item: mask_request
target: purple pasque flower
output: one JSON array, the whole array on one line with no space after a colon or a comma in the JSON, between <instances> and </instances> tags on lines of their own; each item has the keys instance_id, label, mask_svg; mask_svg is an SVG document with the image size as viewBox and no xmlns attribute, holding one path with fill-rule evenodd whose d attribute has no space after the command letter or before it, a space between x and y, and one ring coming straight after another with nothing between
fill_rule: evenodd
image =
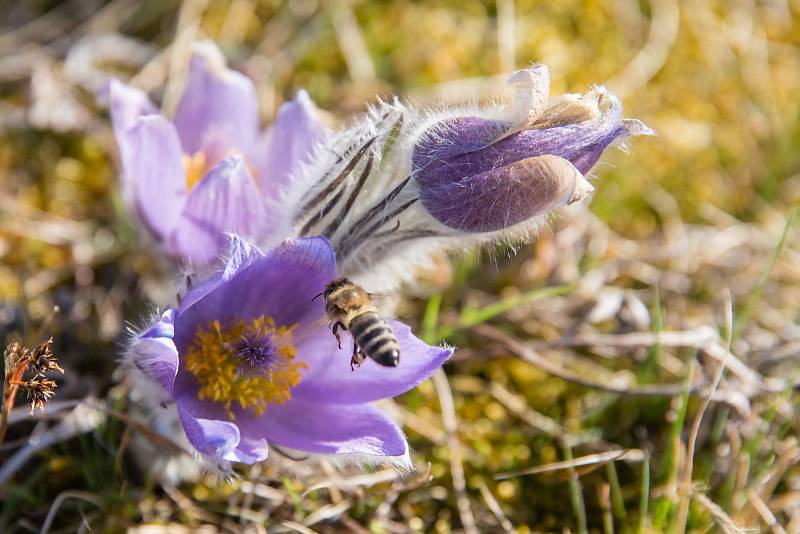
<instances>
[{"instance_id":1,"label":"purple pasque flower","mask_svg":"<svg viewBox=\"0 0 800 534\"><path fill-rule=\"evenodd\" d=\"M350 351L340 350L324 319L324 302L312 299L337 275L333 249L324 237L291 239L266 252L233 235L228 259L217 274L191 288L177 309L167 310L157 322L133 339L127 358L156 389L162 402L176 404L179 418L189 442L201 454L218 460L251 463L267 459L268 444L311 453L408 465L408 445L399 427L370 402L404 393L431 375L451 354L451 349L429 346L413 336L408 326L393 320L389 321L400 343L402 356L398 368L385 368L370 360L355 372L350 372Z\"/></svg>"},{"instance_id":2,"label":"purple pasque flower","mask_svg":"<svg viewBox=\"0 0 800 534\"><path fill-rule=\"evenodd\" d=\"M196 45L189 67L186 86L172 122L160 115L144 92L115 80L111 81L109 91L112 122L120 149L124 188L139 218L169 255L202 263L215 259L225 246L227 231L264 241L279 241L287 235L277 215L283 196L299 166L308 160L316 144L326 138L327 130L316 118L314 105L304 90L280 108L274 124L262 133L259 128L258 101L253 83L244 75L227 68L221 52L210 41Z\"/></svg>"},{"instance_id":3,"label":"purple pasque flower","mask_svg":"<svg viewBox=\"0 0 800 534\"><path fill-rule=\"evenodd\" d=\"M465 232L492 232L502 230L544 214L555 208L576 202L594 190L585 177L609 145L618 138L653 133L639 121L623 119L619 100L600 86L585 95L566 95L548 100L549 76L546 66L539 65L530 69L517 72L510 81L517 91L514 107L500 117L448 114L426 128L415 143L412 155L412 171L417 184L421 203L436 220L450 228Z\"/></svg>"}]
</instances>

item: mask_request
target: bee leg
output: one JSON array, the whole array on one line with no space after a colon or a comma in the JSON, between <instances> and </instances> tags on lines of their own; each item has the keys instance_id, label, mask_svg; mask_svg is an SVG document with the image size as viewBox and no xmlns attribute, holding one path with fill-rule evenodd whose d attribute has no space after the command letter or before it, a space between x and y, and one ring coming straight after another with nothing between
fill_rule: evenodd
<instances>
[{"instance_id":1,"label":"bee leg","mask_svg":"<svg viewBox=\"0 0 800 534\"><path fill-rule=\"evenodd\" d=\"M341 322L338 321L334 323L332 328L332 332L335 337L336 338L339 350L343 349L342 348L341 341L341 337L339 333L339 328L343 329L341 330L347 330Z\"/></svg>"},{"instance_id":2,"label":"bee leg","mask_svg":"<svg viewBox=\"0 0 800 534\"><path fill-rule=\"evenodd\" d=\"M351 372L357 368L361 366L365 359L364 355L360 350L356 342L354 340L353 349L353 353L351 359Z\"/></svg>"}]
</instances>

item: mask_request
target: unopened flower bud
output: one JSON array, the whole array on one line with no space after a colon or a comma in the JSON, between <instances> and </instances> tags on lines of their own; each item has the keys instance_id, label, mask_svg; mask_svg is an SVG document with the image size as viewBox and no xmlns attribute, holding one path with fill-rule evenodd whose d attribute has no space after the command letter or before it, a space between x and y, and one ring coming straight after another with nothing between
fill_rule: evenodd
<instances>
[{"instance_id":1,"label":"unopened flower bud","mask_svg":"<svg viewBox=\"0 0 800 534\"><path fill-rule=\"evenodd\" d=\"M510 80L515 90L516 100L506 120L467 116L445 117L428 128L415 143L412 158L412 170L420 191L420 202L432 216L446 226L463 232L488 232L501 230L533 218L545 215L551 210L580 200L593 190L585 177L609 145L617 139L652 132L639 121L622 119L619 101L603 88L598 88L585 95L567 95L547 101L547 71L542 65L516 74Z\"/></svg>"}]
</instances>

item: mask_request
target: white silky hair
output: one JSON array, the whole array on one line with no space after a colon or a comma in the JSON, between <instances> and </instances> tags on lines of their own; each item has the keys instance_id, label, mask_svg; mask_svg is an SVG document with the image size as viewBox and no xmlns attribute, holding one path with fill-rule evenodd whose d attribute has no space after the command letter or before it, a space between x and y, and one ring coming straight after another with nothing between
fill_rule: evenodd
<instances>
[{"instance_id":1,"label":"white silky hair","mask_svg":"<svg viewBox=\"0 0 800 534\"><path fill-rule=\"evenodd\" d=\"M498 231L474 233L457 230L437 221L419 201L420 187L415 179L412 158L415 146L422 140L441 137L449 119L468 116L493 120L506 126L498 137L487 141L487 145L535 124L540 118L551 125L559 120L602 121L620 120L621 108L618 100L601 86L584 95L565 95L549 98L549 73L542 64L514 73L509 82L514 97L507 103L433 108L418 111L396 100L389 102L380 101L359 119L313 150L313 156L301 166L289 189L282 192L278 207L282 212L278 218L285 226L275 235L286 236L325 235L336 250L339 273L352 279L370 291L387 292L414 278L417 267L429 266L435 253L442 251L466 251L476 246L493 242L512 244L530 240L551 213L543 213ZM556 208L568 204L565 199ZM645 133L644 127L634 133Z\"/></svg>"}]
</instances>

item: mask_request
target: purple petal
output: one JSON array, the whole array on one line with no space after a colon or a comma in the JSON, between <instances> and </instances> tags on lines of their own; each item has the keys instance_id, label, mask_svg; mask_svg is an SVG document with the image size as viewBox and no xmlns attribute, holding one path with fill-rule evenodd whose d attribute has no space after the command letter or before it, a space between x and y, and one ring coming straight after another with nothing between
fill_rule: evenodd
<instances>
[{"instance_id":1,"label":"purple petal","mask_svg":"<svg viewBox=\"0 0 800 534\"><path fill-rule=\"evenodd\" d=\"M248 236L257 236L268 221L259 191L242 157L233 155L221 161L190 191L186 205L173 236L172 245L183 256L202 263L215 259L222 251L228 239L226 233L235 232Z\"/></svg>"},{"instance_id":2,"label":"purple petal","mask_svg":"<svg viewBox=\"0 0 800 534\"><path fill-rule=\"evenodd\" d=\"M279 326L298 324L301 329L325 315L322 299L312 300L336 274L334 252L327 240L321 237L288 240L247 265L230 278L200 298L176 318L176 344L182 351L191 340L198 325L205 324L213 320L226 321L233 317L245 320L263 315L271 316Z\"/></svg>"},{"instance_id":3,"label":"purple petal","mask_svg":"<svg viewBox=\"0 0 800 534\"><path fill-rule=\"evenodd\" d=\"M169 310L162 315L161 319L132 341L128 353L129 361L149 379L161 386L165 392L172 395L173 387L179 364L178 352L173 341L174 329L173 323L175 315L174 310Z\"/></svg>"},{"instance_id":4,"label":"purple petal","mask_svg":"<svg viewBox=\"0 0 800 534\"><path fill-rule=\"evenodd\" d=\"M109 83L109 104L113 128L118 136L126 130L135 126L141 116L148 115L158 114L158 110L151 102L146 94L142 91L131 86L127 85L116 79L112 79Z\"/></svg>"},{"instance_id":5,"label":"purple petal","mask_svg":"<svg viewBox=\"0 0 800 534\"><path fill-rule=\"evenodd\" d=\"M171 339L174 337L174 323L176 312L174 309L169 309L163 313L159 321L156 322L152 325L139 336L141 338L156 338L165 337Z\"/></svg>"},{"instance_id":6,"label":"purple petal","mask_svg":"<svg viewBox=\"0 0 800 534\"><path fill-rule=\"evenodd\" d=\"M228 280L243 268L264 255L256 246L236 234L228 234L229 243L227 256L221 269L204 280L196 283L190 288L181 300L179 309L181 313L221 283Z\"/></svg>"},{"instance_id":7,"label":"purple petal","mask_svg":"<svg viewBox=\"0 0 800 534\"><path fill-rule=\"evenodd\" d=\"M521 160L502 167L463 178L443 186L422 188L420 195L423 205L438 221L452 228L467 232L487 232L501 230L579 200L594 189L583 176L568 160L553 155L544 155Z\"/></svg>"},{"instance_id":8,"label":"purple petal","mask_svg":"<svg viewBox=\"0 0 800 534\"><path fill-rule=\"evenodd\" d=\"M327 138L328 130L317 118L315 107L307 93L302 90L297 93L295 99L282 105L271 128L265 132L252 151L251 158L256 169L261 188L269 198L276 199L275 191L285 189L290 183L300 164L309 160L314 146Z\"/></svg>"},{"instance_id":9,"label":"purple petal","mask_svg":"<svg viewBox=\"0 0 800 534\"><path fill-rule=\"evenodd\" d=\"M396 396L408 391L432 375L452 355L452 349L429 346L414 336L408 326L396 320L387 320L400 343L400 364L393 368L382 366L368 358L361 367L351 372L350 367L350 358L352 350L352 338L348 332L343 337L342 350L338 350L336 340L328 329L319 327L298 346L298 359L309 363L309 368L293 391L293 396L302 400L348 404L358 404Z\"/></svg>"},{"instance_id":10,"label":"purple petal","mask_svg":"<svg viewBox=\"0 0 800 534\"><path fill-rule=\"evenodd\" d=\"M268 452L266 441L262 438L242 435L238 426L229 420L223 406L213 402L200 400L193 394L187 394L180 397L177 402L179 418L189 441L194 448L203 454L227 460L251 464L266 459Z\"/></svg>"},{"instance_id":11,"label":"purple petal","mask_svg":"<svg viewBox=\"0 0 800 534\"><path fill-rule=\"evenodd\" d=\"M190 65L187 84L175 116L175 121L185 153L193 154L199 151L206 152L208 162L215 163L233 149L245 154L249 152L257 137L259 125L258 102L255 89L250 79L240 73L227 68L221 52L210 41L196 46Z\"/></svg>"},{"instance_id":12,"label":"purple petal","mask_svg":"<svg viewBox=\"0 0 800 534\"><path fill-rule=\"evenodd\" d=\"M160 239L165 239L171 232L175 226L186 201L185 173L181 160L180 142L172 124L158 114L140 117L136 126L126 131L124 136L118 137L122 159L122 164L126 178L130 181L134 204L144 224Z\"/></svg>"},{"instance_id":13,"label":"purple petal","mask_svg":"<svg viewBox=\"0 0 800 534\"><path fill-rule=\"evenodd\" d=\"M402 456L408 452L407 442L402 432L392 420L378 409L370 405L340 405L310 402L293 399L282 405L271 405L262 417L263 423L262 432L270 443L312 453L329 454L361 454L381 456Z\"/></svg>"},{"instance_id":14,"label":"purple petal","mask_svg":"<svg viewBox=\"0 0 800 534\"><path fill-rule=\"evenodd\" d=\"M524 159L542 155L554 155L570 161L583 175L588 172L608 145L619 137L630 134L625 123L617 119L603 119L521 131L485 146L501 128L507 127L506 123L475 117L458 117L433 127L416 145L412 158L417 180L423 188L441 186L467 177L479 175Z\"/></svg>"}]
</instances>

